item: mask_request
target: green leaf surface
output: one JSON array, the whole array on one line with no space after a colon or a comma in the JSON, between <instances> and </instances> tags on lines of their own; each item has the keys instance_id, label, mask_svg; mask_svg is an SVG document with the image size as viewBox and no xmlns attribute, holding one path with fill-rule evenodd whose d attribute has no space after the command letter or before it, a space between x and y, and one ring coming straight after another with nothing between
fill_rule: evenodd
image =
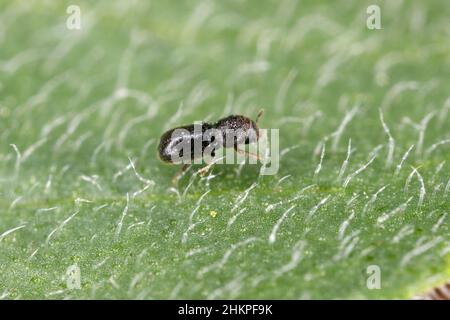
<instances>
[{"instance_id":1,"label":"green leaf surface","mask_svg":"<svg viewBox=\"0 0 450 320\"><path fill-rule=\"evenodd\" d=\"M450 188L449 76L450 72L448 19L450 6L442 1L206 1L76 1L81 10L81 30L70 30L66 27L68 1L1 1L0 17L0 298L26 298L71 299L263 298L290 299L411 298L448 279L450 272L449 206ZM276 175L260 176L260 165L215 165L203 179L194 173L202 166L193 166L174 188L171 181L179 167L161 163L156 155L160 136L166 129L203 120L213 121L231 113L255 117L260 108L266 109L260 127L280 130L280 167ZM371 3L380 5L382 30L366 29L367 8ZM67 271L72 266L79 267L81 289L67 287ZM379 268L382 283L380 289L370 289L371 265Z\"/></svg>"}]
</instances>

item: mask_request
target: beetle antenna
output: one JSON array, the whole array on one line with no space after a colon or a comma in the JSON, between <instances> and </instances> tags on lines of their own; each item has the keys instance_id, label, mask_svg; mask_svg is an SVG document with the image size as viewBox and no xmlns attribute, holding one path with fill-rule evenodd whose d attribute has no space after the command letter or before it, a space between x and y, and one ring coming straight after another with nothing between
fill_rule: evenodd
<instances>
[{"instance_id":1,"label":"beetle antenna","mask_svg":"<svg viewBox=\"0 0 450 320\"><path fill-rule=\"evenodd\" d=\"M258 113L255 121L258 126L259 122L259 121L264 112L264 109L261 109Z\"/></svg>"}]
</instances>

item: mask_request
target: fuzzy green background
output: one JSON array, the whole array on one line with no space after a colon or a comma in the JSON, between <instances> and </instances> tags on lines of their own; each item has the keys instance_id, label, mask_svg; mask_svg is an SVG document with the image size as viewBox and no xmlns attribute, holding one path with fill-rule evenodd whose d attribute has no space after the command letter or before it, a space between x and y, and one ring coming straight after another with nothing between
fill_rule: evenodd
<instances>
[{"instance_id":1,"label":"fuzzy green background","mask_svg":"<svg viewBox=\"0 0 450 320\"><path fill-rule=\"evenodd\" d=\"M450 278L449 202L450 198L450 92L450 5L444 1L302 1L292 0L250 1L35 1L0 1L0 297L5 299L30 298L62 299L272 298L280 299L355 298L411 298ZM155 154L160 134L169 128L202 120L214 121L233 112L254 118L261 107L266 110L260 126L280 129L280 171L274 176L259 176L259 165L218 165L203 180L191 169L174 189L170 181L179 168L161 163ZM368 5L380 5L382 30L369 30L366 26ZM68 5L78 5L81 10L81 30L69 30L66 25ZM380 271L381 289L370 289L371 265ZM71 269L80 271L80 289L70 289L73 276L65 274Z\"/></svg>"}]
</instances>

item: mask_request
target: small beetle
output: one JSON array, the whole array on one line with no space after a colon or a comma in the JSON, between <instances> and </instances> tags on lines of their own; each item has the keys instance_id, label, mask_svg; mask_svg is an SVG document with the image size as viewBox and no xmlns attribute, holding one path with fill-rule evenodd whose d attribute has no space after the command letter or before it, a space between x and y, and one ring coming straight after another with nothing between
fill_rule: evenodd
<instances>
[{"instance_id":1,"label":"small beetle","mask_svg":"<svg viewBox=\"0 0 450 320\"><path fill-rule=\"evenodd\" d=\"M258 141L259 137L259 131L258 122L263 113L262 109L258 114L255 121L247 117L240 115L231 115L221 119L214 123L201 123L201 130L196 130L196 125L194 124L177 127L169 130L162 134L158 148L159 158L164 162L174 164L183 163L173 160L179 158L186 157L190 160L194 160L203 157L205 152L209 149L212 156L215 157L215 150L219 148L234 148L236 152L260 159L259 156L245 151L238 148L239 145L252 143ZM179 175L187 169L188 164L184 163L180 173L175 176L174 181L178 180ZM231 142L226 136L231 131L236 132L236 134ZM211 166L210 164L199 171L200 174L205 174ZM191 155L184 155L183 152L188 144ZM215 139L216 135L211 134L212 131L218 133L219 139ZM200 148L193 148L194 145L200 146Z\"/></svg>"}]
</instances>

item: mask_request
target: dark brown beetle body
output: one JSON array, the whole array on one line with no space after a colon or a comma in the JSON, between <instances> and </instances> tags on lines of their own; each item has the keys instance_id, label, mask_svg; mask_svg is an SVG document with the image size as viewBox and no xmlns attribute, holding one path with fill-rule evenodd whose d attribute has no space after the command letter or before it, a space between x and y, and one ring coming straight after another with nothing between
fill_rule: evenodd
<instances>
[{"instance_id":1,"label":"dark brown beetle body","mask_svg":"<svg viewBox=\"0 0 450 320\"><path fill-rule=\"evenodd\" d=\"M237 150L238 145L251 143L257 141L259 137L259 130L257 122L262 112L258 116L256 122L249 118L241 115L233 115L223 118L212 124L206 123L201 123L201 130L195 130L195 125L188 125L175 128L167 131L161 136L158 151L160 159L165 162L170 163L176 163L172 160L176 157L182 157L182 147L185 143L191 146L190 161L202 157L206 147L211 147L215 150L221 147L228 148L232 147ZM231 131L238 132L233 141L226 138L227 133ZM211 136L211 131L215 131L216 135ZM193 148L194 145L200 146L200 148ZM215 139L216 136L222 137L220 139ZM214 157L214 150L212 154Z\"/></svg>"}]
</instances>

